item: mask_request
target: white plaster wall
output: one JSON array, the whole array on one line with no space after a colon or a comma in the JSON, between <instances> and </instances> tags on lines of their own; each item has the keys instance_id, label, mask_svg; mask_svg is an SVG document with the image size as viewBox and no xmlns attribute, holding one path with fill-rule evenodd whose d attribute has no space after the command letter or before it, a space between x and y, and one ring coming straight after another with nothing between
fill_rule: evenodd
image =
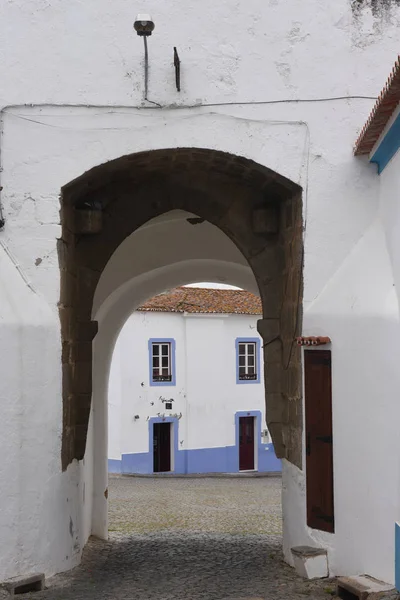
<instances>
[{"instance_id":1,"label":"white plaster wall","mask_svg":"<svg viewBox=\"0 0 400 600\"><path fill-rule=\"evenodd\" d=\"M0 19L4 26L0 44L0 105L10 107L2 111L1 170L2 199L7 223L0 240L9 247L23 274L37 292L11 320L20 333L11 335L10 310L3 304L0 309L5 376L0 381L1 406L13 424L1 437L8 460L2 468L3 504L6 508L0 517L0 579L29 570L57 571L74 565L89 530L90 507L82 501L91 487L92 465L94 472L93 512L99 516L91 531L106 530L104 504L106 449L98 454L95 438L85 466L73 464L63 476L60 471L61 399L61 373L56 305L60 296L56 239L59 235L59 194L62 186L89 168L121 155L147 149L186 146L214 148L251 158L300 183L305 189L304 213L307 221L305 264L305 307L317 299L334 314L336 289L322 301L322 292L375 218L378 208L378 177L365 160L352 158L351 147L373 103L368 99L336 100L318 103L285 103L289 100L354 95L377 95L398 52L399 10L394 7L375 16L368 7L353 15L349 0L340 0L327 6L316 0L232 3L144 1L139 9L153 12L157 28L150 41L150 97L171 108L160 110L135 109L142 101L142 45L131 29L135 8L125 0L77 2L10 0L0 3ZM311 329L333 330L343 363L355 365L381 378L383 365L376 366L370 355L357 358L349 351L347 331L317 312ZM191 266L176 263L135 281L150 295L183 281ZM106 338L110 349L127 309L121 307L141 295L133 285L119 305L120 314L109 316L109 337L99 334L96 353ZM5 290L11 306L27 287L10 263L4 268ZM364 538L355 536L353 558L335 562L337 571L370 562ZM182 59L182 94L175 92L173 80L172 47L177 45ZM385 575L389 569L382 540L370 569L372 575ZM93 411L93 432L107 440L107 427L98 409ZM343 322L350 323L355 313L352 298L341 299ZM382 321L376 322L370 335L386 336L386 313L376 304ZM387 457L378 446L365 449L364 464L378 456L384 465ZM43 322L43 337L52 349L44 365L37 358L46 355L35 324ZM376 389L363 387L364 404L369 407L376 404ZM11 534L10 522L17 523L18 504L25 538ZM371 343L369 328L363 326L358 332L360 346ZM239 278L245 274L234 261L225 261L227 270ZM389 344L382 344L380 357L390 366L392 353ZM347 415L339 411L334 427L346 430ZM392 391L397 389L396 374L391 371L384 376ZM95 393L107 388L107 374L93 385ZM197 258L198 273L217 269ZM249 105L245 102L284 100L282 104ZM359 293L356 271L350 281L356 297ZM236 106L194 106L234 101ZM20 369L22 356L28 356L29 369ZM344 379L347 399L351 388L349 377ZM304 510L301 497L292 514ZM109 350L102 351L105 366ZM68 532L71 516L73 536ZM101 500L103 513L96 508Z\"/></svg>"},{"instance_id":2,"label":"white plaster wall","mask_svg":"<svg viewBox=\"0 0 400 600\"><path fill-rule=\"evenodd\" d=\"M108 420L109 424L108 429L108 454L109 458L114 458L119 459L121 455L121 431L123 424L123 413L122 409L123 399L123 383L122 379L123 365L121 365L121 344L117 343L114 348L110 369L108 389ZM122 358L125 363L125 357L122 357Z\"/></svg>"},{"instance_id":3,"label":"white plaster wall","mask_svg":"<svg viewBox=\"0 0 400 600\"><path fill-rule=\"evenodd\" d=\"M244 282L257 294L258 290L254 277L244 257L232 241L215 226L208 222L194 226L186 221L193 214L179 210L174 210L150 221L124 240L112 255L106 266L106 271L97 285L94 301L93 314L103 314L121 293L125 293L127 287L137 278L157 269L162 269L171 265L181 263L183 259L187 262L200 261L209 261L208 272L219 282L230 281L228 277L235 277L225 268L226 263L236 264L241 286ZM214 264L214 273L211 269L211 262L217 258L220 265ZM138 261L128 260L133 256L141 256L142 260Z\"/></svg>"},{"instance_id":4,"label":"white plaster wall","mask_svg":"<svg viewBox=\"0 0 400 600\"><path fill-rule=\"evenodd\" d=\"M393 271L394 283L398 301L400 303L400 248L399 239L400 217L399 203L400 189L400 152L398 151L391 160L380 175L380 209L385 229L386 240ZM400 518L400 473L399 466L397 466L397 472L393 473L393 478L398 481L398 489L396 495L397 499L396 508L396 521L398 522ZM400 105L393 115L391 122L398 116L400 109ZM395 355L399 361L398 351Z\"/></svg>"},{"instance_id":5,"label":"white plaster wall","mask_svg":"<svg viewBox=\"0 0 400 600\"><path fill-rule=\"evenodd\" d=\"M155 313L134 313L128 320L121 333L116 346L120 344L121 364L121 382L123 393L122 407L123 423L121 438L121 453L142 452L149 452L148 424L147 418L155 417L159 413L165 413L165 407L159 398L174 398L172 413L183 413L181 424L184 428L186 416L184 408L185 398L185 374L186 366L185 362L184 325L179 315ZM176 353L175 358L177 386L157 386L153 387L149 385L149 359L148 342L150 338L174 338L176 342ZM140 419L135 422L134 415L139 415Z\"/></svg>"},{"instance_id":6,"label":"white plaster wall","mask_svg":"<svg viewBox=\"0 0 400 600\"><path fill-rule=\"evenodd\" d=\"M254 94L281 97L310 96L339 95L350 91L376 95L376 80L384 81L397 48L395 31L399 21L398 11L384 11L374 19L368 7L357 16L352 13L350 2L340 0L327 7L314 0L299 4L296 0L290 0L283 5L273 0L214 4L213 0L205 0L200 7L194 2L147 0L135 5L124 0L87 2L83 5L77 0L67 3L56 0L39 0L33 5L29 0L5 1L0 8L0 18L5 25L0 48L2 59L2 104L41 102L72 102L134 105L141 101L143 88L142 75L143 44L133 31L132 26L137 11L152 13L157 27L150 41L151 72L150 97L160 102L194 103L200 101L235 100L254 99ZM175 92L172 46L177 46L182 60L182 93Z\"/></svg>"},{"instance_id":7,"label":"white plaster wall","mask_svg":"<svg viewBox=\"0 0 400 600\"><path fill-rule=\"evenodd\" d=\"M260 384L236 384L236 356L235 341L237 337L251 337L261 339L257 332L257 317L241 315L206 317L208 316L191 314L185 317L186 333L188 410L190 416L188 427L189 448L227 446L235 444L234 414L241 410L260 410L262 414L262 422L265 427L265 398L263 380L263 365L260 363Z\"/></svg>"},{"instance_id":8,"label":"white plaster wall","mask_svg":"<svg viewBox=\"0 0 400 600\"><path fill-rule=\"evenodd\" d=\"M73 463L63 476L60 471L61 441L61 404L57 399L61 394L61 381L59 376L60 346L58 315L26 282L16 267L12 258L2 246L0 252L0 286L1 326L0 345L1 356L0 371L2 417L0 421L0 448L3 458L0 468L0 492L2 499L2 509L0 513L0 527L2 543L0 566L0 580L38 570L52 573L69 568L79 561L83 544L82 526L80 514L81 506L80 467ZM38 353L42 359L38 362Z\"/></svg>"},{"instance_id":9,"label":"white plaster wall","mask_svg":"<svg viewBox=\"0 0 400 600\"><path fill-rule=\"evenodd\" d=\"M124 453L149 452L148 419L160 414L181 414L180 425L180 449L208 448L235 445L234 414L240 410L260 410L265 424L264 410L265 402L262 359L259 384L237 385L236 380L236 366L235 341L237 337L259 338L256 328L257 317L246 315L223 315L183 314L148 312L135 312L130 316L119 335L113 355L108 396L108 404L111 411L122 396L121 420L122 426L114 419L109 419L109 440L115 440L108 453L109 458L119 458ZM148 340L152 338L174 338L176 343L176 386L149 386L149 367ZM173 410L167 412L161 398L173 399ZM117 439L120 439L121 452L116 455ZM118 377L120 382L120 388L110 383Z\"/></svg>"},{"instance_id":10,"label":"white plaster wall","mask_svg":"<svg viewBox=\"0 0 400 600\"><path fill-rule=\"evenodd\" d=\"M388 249L391 260L396 289L398 296L400 293L400 238L399 234L400 222L400 208L399 204L400 186L400 152L397 152L383 171L380 176L380 210L385 228L386 237Z\"/></svg>"},{"instance_id":11,"label":"white plaster wall","mask_svg":"<svg viewBox=\"0 0 400 600\"><path fill-rule=\"evenodd\" d=\"M333 574L373 573L384 580L393 582L393 567L394 523L398 516L399 458L397 426L400 418L400 406L396 399L400 384L398 340L400 332L398 302L394 287L393 276L382 222L377 218L329 283L304 315L304 335L330 334L332 342L333 428L335 527L335 535L306 529L309 542L329 548L329 568ZM291 560L290 547L306 540L301 525L305 520L305 492L304 477L298 469L284 462L283 495L285 540L284 549L287 559Z\"/></svg>"}]
</instances>

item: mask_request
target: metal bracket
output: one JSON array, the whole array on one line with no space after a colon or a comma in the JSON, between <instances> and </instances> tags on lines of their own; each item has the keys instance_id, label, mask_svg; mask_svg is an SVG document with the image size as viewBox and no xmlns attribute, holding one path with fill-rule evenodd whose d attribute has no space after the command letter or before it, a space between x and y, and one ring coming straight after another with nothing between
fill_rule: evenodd
<instances>
[{"instance_id":1,"label":"metal bracket","mask_svg":"<svg viewBox=\"0 0 400 600\"><path fill-rule=\"evenodd\" d=\"M180 77L180 64L181 62L176 47L174 47L174 61L175 73L176 87L178 92L182 91L181 90Z\"/></svg>"}]
</instances>

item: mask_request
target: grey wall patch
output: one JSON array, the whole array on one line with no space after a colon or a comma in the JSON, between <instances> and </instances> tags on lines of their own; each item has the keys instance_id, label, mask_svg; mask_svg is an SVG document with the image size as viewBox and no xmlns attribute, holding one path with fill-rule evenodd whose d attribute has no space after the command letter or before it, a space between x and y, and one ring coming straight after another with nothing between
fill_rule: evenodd
<instances>
[{"instance_id":1,"label":"grey wall patch","mask_svg":"<svg viewBox=\"0 0 400 600\"><path fill-rule=\"evenodd\" d=\"M363 9L369 8L374 16L377 17L381 16L383 12L390 10L394 6L400 6L400 0L351 0L351 7L353 12L355 16L358 16Z\"/></svg>"}]
</instances>

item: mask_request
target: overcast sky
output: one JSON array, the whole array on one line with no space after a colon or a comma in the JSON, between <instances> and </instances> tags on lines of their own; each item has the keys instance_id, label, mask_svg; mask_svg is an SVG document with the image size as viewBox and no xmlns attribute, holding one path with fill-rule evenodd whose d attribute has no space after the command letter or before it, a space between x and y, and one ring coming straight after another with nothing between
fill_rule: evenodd
<instances>
[{"instance_id":1,"label":"overcast sky","mask_svg":"<svg viewBox=\"0 0 400 600\"><path fill-rule=\"evenodd\" d=\"M225 284L206 282L200 282L198 283L188 284L186 287L208 288L219 289L242 289L235 286L233 286Z\"/></svg>"}]
</instances>

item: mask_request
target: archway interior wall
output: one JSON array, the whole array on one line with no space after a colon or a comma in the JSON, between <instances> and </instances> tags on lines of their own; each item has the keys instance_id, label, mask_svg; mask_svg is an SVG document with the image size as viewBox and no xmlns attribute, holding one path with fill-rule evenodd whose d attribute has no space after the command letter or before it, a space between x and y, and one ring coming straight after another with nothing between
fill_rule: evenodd
<instances>
[{"instance_id":1,"label":"archway interior wall","mask_svg":"<svg viewBox=\"0 0 400 600\"><path fill-rule=\"evenodd\" d=\"M258 286L247 262L240 251L224 233L217 227L206 221L199 222L197 215L182 211L175 210L150 221L130 235L120 244L111 257L101 275L93 300L93 319L98 320L98 316L115 295L133 280L143 276L146 281L146 274L179 263L202 260L203 268L196 262L196 270L199 274L198 277L211 277L212 281L223 283L227 277L224 268L225 262L229 269L229 276L241 282L238 285L259 294ZM182 276L182 282L186 283L191 281L190 271ZM132 256L140 256L141 260L131 260ZM236 273L232 271L233 265L237 265Z\"/></svg>"},{"instance_id":2,"label":"archway interior wall","mask_svg":"<svg viewBox=\"0 0 400 600\"><path fill-rule=\"evenodd\" d=\"M123 158L96 169L64 188L62 214L63 236L60 242L61 284L60 311L63 343L64 423L62 460L64 469L73 458L84 458L92 390L92 342L97 332L97 322L92 320L93 297L102 272L114 252L126 237L153 218L176 209L191 212L219 227L235 244L246 259L256 278L262 300L264 318L258 327L265 344L267 419L277 455L301 465L300 356L292 341L300 324L302 253L302 215L300 189L290 181L250 161L215 151L192 149L174 150L144 153Z\"/></svg>"}]
</instances>

